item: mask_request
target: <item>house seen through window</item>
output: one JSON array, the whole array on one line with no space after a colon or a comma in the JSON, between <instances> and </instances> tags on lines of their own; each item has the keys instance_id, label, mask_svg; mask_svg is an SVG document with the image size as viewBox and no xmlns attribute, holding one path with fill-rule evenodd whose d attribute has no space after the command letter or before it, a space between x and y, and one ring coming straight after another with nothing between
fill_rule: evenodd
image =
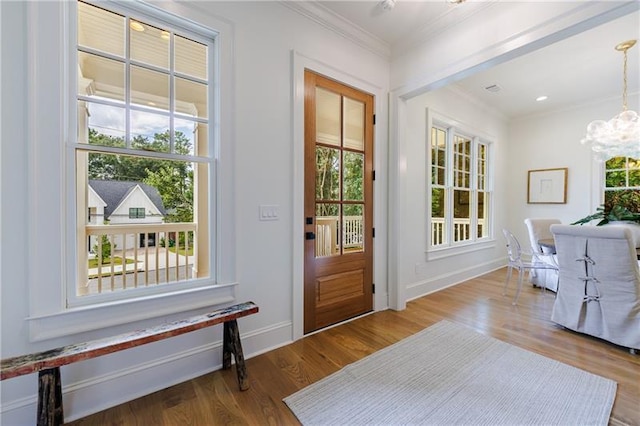
<instances>
[{"instance_id":1,"label":"house seen through window","mask_svg":"<svg viewBox=\"0 0 640 426\"><path fill-rule=\"evenodd\" d=\"M210 177L213 161L210 129L212 73L211 61L213 38L196 32L175 22L166 22L157 17L137 14L121 5L78 1L77 6L77 139L74 144L76 160L76 197L78 228L84 230L78 237L78 258L75 300L106 296L118 298L144 295L144 289L175 288L212 275L209 199L214 199Z\"/></svg>"},{"instance_id":2,"label":"house seen through window","mask_svg":"<svg viewBox=\"0 0 640 426\"><path fill-rule=\"evenodd\" d=\"M489 159L489 144L474 136L466 134L454 127L434 122L429 136L430 160L430 213L429 248L441 248L474 242L490 236L490 204L492 192L488 181Z\"/></svg>"}]
</instances>

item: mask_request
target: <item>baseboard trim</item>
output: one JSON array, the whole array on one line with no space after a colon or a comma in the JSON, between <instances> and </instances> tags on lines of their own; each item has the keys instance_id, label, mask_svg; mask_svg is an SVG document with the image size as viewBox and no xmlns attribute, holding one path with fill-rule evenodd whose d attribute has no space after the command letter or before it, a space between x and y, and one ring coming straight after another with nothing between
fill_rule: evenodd
<instances>
[{"instance_id":1,"label":"baseboard trim","mask_svg":"<svg viewBox=\"0 0 640 426\"><path fill-rule=\"evenodd\" d=\"M65 422L73 421L112 407L220 369L222 365L222 335L219 340L205 345L179 351L169 356L151 359L146 362L87 379L65 384L63 366L63 394ZM292 341L292 322L282 322L241 335L244 355L248 359L278 347L288 344ZM37 394L11 401L3 402L0 412L1 424L33 424L36 418ZM33 375L28 378L37 381L37 376ZM219 360L214 365L210 360ZM37 382L32 388L37 389Z\"/></svg>"},{"instance_id":2,"label":"baseboard trim","mask_svg":"<svg viewBox=\"0 0 640 426\"><path fill-rule=\"evenodd\" d=\"M439 275L428 279L413 283L407 285L406 289L407 301L413 300L461 283L499 269L505 266L505 262L502 258L470 267Z\"/></svg>"}]
</instances>

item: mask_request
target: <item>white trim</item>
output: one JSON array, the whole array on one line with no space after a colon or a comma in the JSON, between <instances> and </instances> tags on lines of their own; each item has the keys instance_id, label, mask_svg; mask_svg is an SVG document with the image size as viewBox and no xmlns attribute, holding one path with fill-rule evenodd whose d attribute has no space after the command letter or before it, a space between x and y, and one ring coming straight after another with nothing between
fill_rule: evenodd
<instances>
[{"instance_id":1,"label":"white trim","mask_svg":"<svg viewBox=\"0 0 640 426\"><path fill-rule=\"evenodd\" d=\"M64 178L75 159L75 146L69 144L69 131L75 131L76 84L67 84L71 73L76 74L77 66L70 70L70 55L76 48L72 41L75 26L69 23L74 2L30 2L26 5L27 39L27 112L27 162L28 257L38 261L38 268L30 268L27 273L29 316L26 320L30 341L39 341L200 308L228 303L235 300L236 265L235 234L234 164L233 59L233 26L182 3L171 3L174 14L195 28L211 27L219 30L210 64L215 76L216 98L210 97L210 131L217 143L209 148L212 155L209 180L218 200L210 200L211 265L215 261L216 285L213 278L198 280L199 289L184 285L180 290L152 289L151 294L161 290L166 294L152 294L147 297L69 309L67 302L67 283L75 274L77 251L75 239L68 241L67 235L75 235L75 188L72 180ZM64 242L59 251L50 249L59 242ZM132 7L131 3L115 2L121 6ZM134 6L149 7L137 1ZM156 13L162 9L151 7Z\"/></svg>"},{"instance_id":2,"label":"white trim","mask_svg":"<svg viewBox=\"0 0 640 426\"><path fill-rule=\"evenodd\" d=\"M293 341L303 337L304 313L304 163L304 70L308 69L339 81L374 95L374 107L376 115L382 117L386 116L386 97L383 88L328 64L324 63L294 50L291 52L292 70L292 140L293 144L292 185L292 237L292 272L293 294L292 301ZM374 271L373 278L377 288L374 297L374 310L387 309L387 285L395 285L388 282L384 270L386 263L386 230L384 224L386 189L383 173L377 173L374 189L374 219L376 230L376 237L374 241ZM374 127L374 169L381 171L387 170L386 155L386 133L380 120Z\"/></svg>"},{"instance_id":3,"label":"white trim","mask_svg":"<svg viewBox=\"0 0 640 426\"><path fill-rule=\"evenodd\" d=\"M159 354L168 352L169 355L157 357L151 363L146 359L139 363L113 371L99 373L87 380L65 382L63 388L63 397L65 404L65 422L70 422L135 399L220 369L222 365L222 335L220 325L214 328L195 331L179 338L184 339L191 339L195 344L189 349L175 353L163 349L172 347L171 339L156 343ZM243 350L246 359L250 359L263 353L291 343L291 322L282 322L247 333L241 333ZM3 403L0 409L0 416L5 424L32 424L37 405L37 393ZM109 355L111 357L127 357L127 351L136 351L136 348ZM35 383L37 377L32 375L25 378ZM89 360L79 364L102 362L99 360ZM64 368L71 370L77 367L75 363ZM78 375L71 374L64 377L72 379ZM241 329L243 322L240 318L239 325ZM77 368L87 368L86 364ZM213 342L208 336L214 336ZM202 340L210 342L202 344Z\"/></svg>"},{"instance_id":4,"label":"white trim","mask_svg":"<svg viewBox=\"0 0 640 426\"><path fill-rule=\"evenodd\" d=\"M529 53L638 10L640 6L636 0L621 2L575 2L576 6L561 15L553 17L540 24L479 50L442 67L431 73L422 73L419 77L409 78L393 89L402 99L408 99L430 91L443 87L479 72ZM505 8L505 2L499 2L494 4ZM491 12L489 7L486 11Z\"/></svg>"},{"instance_id":5,"label":"white trim","mask_svg":"<svg viewBox=\"0 0 640 426\"><path fill-rule=\"evenodd\" d=\"M407 301L413 300L444 289L450 287L457 285L464 282L504 267L506 263L505 259L501 258L464 268L438 275L425 280L413 283L407 286L406 290L407 296Z\"/></svg>"},{"instance_id":6,"label":"white trim","mask_svg":"<svg viewBox=\"0 0 640 426\"><path fill-rule=\"evenodd\" d=\"M383 58L388 60L391 55L390 45L376 36L359 27L352 22L339 15L316 1L293 1L279 0L280 4L317 23L335 33L344 37L359 46Z\"/></svg>"},{"instance_id":7,"label":"white trim","mask_svg":"<svg viewBox=\"0 0 640 426\"><path fill-rule=\"evenodd\" d=\"M54 313L30 316L27 320L29 325L29 339L33 342L105 328L151 318L164 316L206 307L228 304L235 300L235 283L223 285L214 285L176 292L160 294L138 299L127 299L95 305L61 310Z\"/></svg>"},{"instance_id":8,"label":"white trim","mask_svg":"<svg viewBox=\"0 0 640 426\"><path fill-rule=\"evenodd\" d=\"M467 242L467 244L451 246L429 250L426 253L426 259L429 261L455 256L462 254L466 254L487 249L492 249L496 247L496 240L492 238L485 238L472 243Z\"/></svg>"}]
</instances>

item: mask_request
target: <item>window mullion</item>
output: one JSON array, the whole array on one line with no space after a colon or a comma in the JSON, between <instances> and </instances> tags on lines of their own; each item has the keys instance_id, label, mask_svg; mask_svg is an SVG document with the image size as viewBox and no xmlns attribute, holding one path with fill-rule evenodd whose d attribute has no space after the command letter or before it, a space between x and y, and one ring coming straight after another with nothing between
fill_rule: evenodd
<instances>
[{"instance_id":1,"label":"window mullion","mask_svg":"<svg viewBox=\"0 0 640 426\"><path fill-rule=\"evenodd\" d=\"M130 115L131 93L130 89L131 63L130 59L131 43L131 29L130 25L131 19L128 15L126 18L125 33L125 56L124 60L125 64L125 80L124 84L125 114L125 146L130 149L132 145Z\"/></svg>"},{"instance_id":2,"label":"window mullion","mask_svg":"<svg viewBox=\"0 0 640 426\"><path fill-rule=\"evenodd\" d=\"M454 205L453 199L454 195L454 166L455 162L453 146L455 130L455 127L448 127L446 134L445 177L445 219L445 241L449 246L453 243L454 225L453 209Z\"/></svg>"},{"instance_id":3,"label":"window mullion","mask_svg":"<svg viewBox=\"0 0 640 426\"><path fill-rule=\"evenodd\" d=\"M469 213L470 219L470 224L471 240L473 241L477 240L478 212L478 175L479 171L478 162L478 152L479 138L474 136L471 140L470 176L470 186L469 203L470 209Z\"/></svg>"},{"instance_id":4,"label":"window mullion","mask_svg":"<svg viewBox=\"0 0 640 426\"><path fill-rule=\"evenodd\" d=\"M169 141L170 145L169 149L172 154L175 150L175 119L174 114L176 110L175 106L176 102L175 83L175 33L171 30L169 38L169 108L170 112L169 117Z\"/></svg>"}]
</instances>

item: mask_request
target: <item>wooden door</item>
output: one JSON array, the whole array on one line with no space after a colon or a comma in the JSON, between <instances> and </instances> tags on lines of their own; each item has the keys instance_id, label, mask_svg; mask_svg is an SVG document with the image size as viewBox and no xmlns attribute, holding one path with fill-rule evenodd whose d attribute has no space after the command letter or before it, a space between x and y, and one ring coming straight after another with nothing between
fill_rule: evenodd
<instances>
[{"instance_id":1,"label":"wooden door","mask_svg":"<svg viewBox=\"0 0 640 426\"><path fill-rule=\"evenodd\" d=\"M373 130L374 123L373 96L307 70L305 74L305 197L304 332L307 333L370 311L373 307Z\"/></svg>"}]
</instances>

